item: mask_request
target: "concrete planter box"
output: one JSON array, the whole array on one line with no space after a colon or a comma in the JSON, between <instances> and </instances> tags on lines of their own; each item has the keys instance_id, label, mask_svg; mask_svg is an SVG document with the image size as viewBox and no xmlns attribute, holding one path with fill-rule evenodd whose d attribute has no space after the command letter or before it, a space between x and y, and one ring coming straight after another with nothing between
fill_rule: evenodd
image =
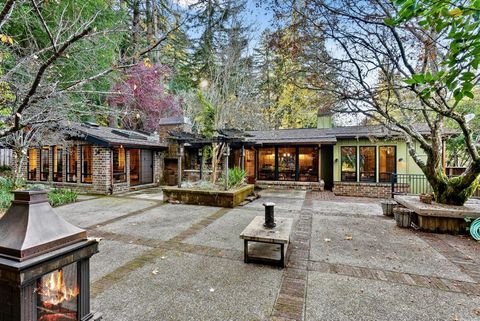
<instances>
[{"instance_id":1,"label":"concrete planter box","mask_svg":"<svg viewBox=\"0 0 480 321\"><path fill-rule=\"evenodd\" d=\"M163 192L166 201L175 201L186 204L202 205L224 207L233 208L237 206L246 199L247 196L253 194L254 190L254 185L248 185L228 191L206 190L172 187L164 187Z\"/></svg>"}]
</instances>

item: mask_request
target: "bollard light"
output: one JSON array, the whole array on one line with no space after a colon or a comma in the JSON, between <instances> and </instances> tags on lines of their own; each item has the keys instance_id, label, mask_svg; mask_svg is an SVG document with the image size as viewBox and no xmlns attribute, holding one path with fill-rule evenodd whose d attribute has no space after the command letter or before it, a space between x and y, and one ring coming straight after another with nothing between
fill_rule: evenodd
<instances>
[{"instance_id":1,"label":"bollard light","mask_svg":"<svg viewBox=\"0 0 480 321\"><path fill-rule=\"evenodd\" d=\"M263 205L265 208L265 220L264 227L268 229L271 229L275 227L276 225L274 218L274 211L275 203L271 202L267 202L263 203Z\"/></svg>"}]
</instances>

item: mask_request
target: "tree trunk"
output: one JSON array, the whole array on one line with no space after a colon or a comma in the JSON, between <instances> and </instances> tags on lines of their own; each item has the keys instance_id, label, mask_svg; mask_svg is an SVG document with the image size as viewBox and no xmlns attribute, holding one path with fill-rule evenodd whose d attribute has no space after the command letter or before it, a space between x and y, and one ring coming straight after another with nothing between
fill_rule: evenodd
<instances>
[{"instance_id":1,"label":"tree trunk","mask_svg":"<svg viewBox=\"0 0 480 321\"><path fill-rule=\"evenodd\" d=\"M147 35L147 40L149 45L151 45L153 42L153 5L152 0L146 0L146 15Z\"/></svg>"},{"instance_id":2,"label":"tree trunk","mask_svg":"<svg viewBox=\"0 0 480 321\"><path fill-rule=\"evenodd\" d=\"M132 5L133 5L132 27L132 45L133 51L135 54L139 46L140 30L140 0L134 0ZM135 64L138 60L138 56L137 58L134 53L133 60Z\"/></svg>"},{"instance_id":3,"label":"tree trunk","mask_svg":"<svg viewBox=\"0 0 480 321\"><path fill-rule=\"evenodd\" d=\"M23 172L22 170L25 159L25 154L22 147L13 147L12 150L14 157L13 156L14 163L12 167L12 178L14 182L14 189L20 187L22 184L24 178L23 176Z\"/></svg>"},{"instance_id":4,"label":"tree trunk","mask_svg":"<svg viewBox=\"0 0 480 321\"><path fill-rule=\"evenodd\" d=\"M457 177L449 178L446 176L442 169L434 172L433 176L427 175L427 178L433 189L435 199L437 203L452 205L462 205L473 195L480 185L480 165L472 163L467 169L463 175Z\"/></svg>"}]
</instances>

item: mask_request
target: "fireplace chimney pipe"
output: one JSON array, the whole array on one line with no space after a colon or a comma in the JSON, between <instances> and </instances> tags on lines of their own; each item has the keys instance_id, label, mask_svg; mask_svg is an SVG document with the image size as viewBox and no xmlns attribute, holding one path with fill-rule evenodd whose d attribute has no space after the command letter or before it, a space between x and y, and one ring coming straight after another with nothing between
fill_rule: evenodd
<instances>
[{"instance_id":1,"label":"fireplace chimney pipe","mask_svg":"<svg viewBox=\"0 0 480 321\"><path fill-rule=\"evenodd\" d=\"M274 211L275 203L271 202L266 202L262 205L265 207L265 220L264 227L268 229L271 229L275 227L276 225L274 218Z\"/></svg>"}]
</instances>

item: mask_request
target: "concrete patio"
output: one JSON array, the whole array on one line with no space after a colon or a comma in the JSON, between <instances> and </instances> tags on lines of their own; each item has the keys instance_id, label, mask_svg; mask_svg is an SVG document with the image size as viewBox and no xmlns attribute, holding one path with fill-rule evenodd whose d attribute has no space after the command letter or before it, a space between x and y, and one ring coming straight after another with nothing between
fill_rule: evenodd
<instances>
[{"instance_id":1,"label":"concrete patio","mask_svg":"<svg viewBox=\"0 0 480 321\"><path fill-rule=\"evenodd\" d=\"M160 190L153 189L112 197L82 197L80 202L55 209L68 221L88 229L90 237L102 237L100 252L92 258L92 309L103 313L105 321L208 320L425 320L480 320L480 244L466 237L422 233L396 227L393 220L382 216L378 200L357 198L336 197L329 193L297 191L263 191L261 198L243 207L228 209L200 206L164 204ZM263 201L276 202L276 216L294 218L294 228L286 269L243 263L243 242L238 238L241 232L255 216L263 215Z\"/></svg>"}]
</instances>

